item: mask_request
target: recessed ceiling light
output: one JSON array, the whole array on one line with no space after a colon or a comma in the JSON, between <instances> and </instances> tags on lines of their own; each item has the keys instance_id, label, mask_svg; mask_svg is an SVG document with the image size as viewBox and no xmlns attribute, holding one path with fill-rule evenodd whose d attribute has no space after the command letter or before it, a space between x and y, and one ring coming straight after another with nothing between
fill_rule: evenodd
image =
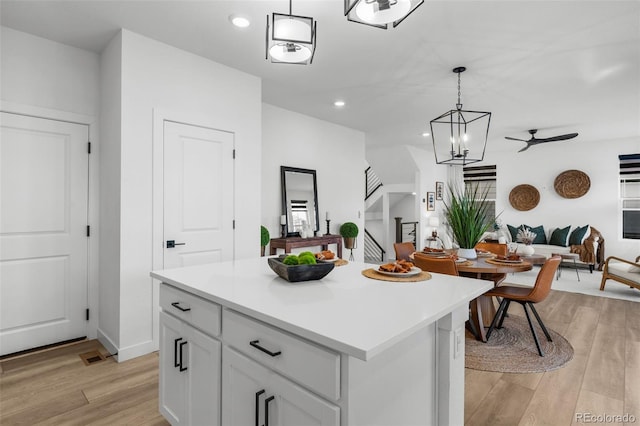
<instances>
[{"instance_id":1,"label":"recessed ceiling light","mask_svg":"<svg viewBox=\"0 0 640 426\"><path fill-rule=\"evenodd\" d=\"M427 137L431 134L428 132L423 132L422 135L423 137Z\"/></svg>"},{"instance_id":2,"label":"recessed ceiling light","mask_svg":"<svg viewBox=\"0 0 640 426\"><path fill-rule=\"evenodd\" d=\"M235 26L241 28L245 28L249 26L250 24L250 20L246 17L241 15L235 14L233 14L229 16L229 21Z\"/></svg>"},{"instance_id":3,"label":"recessed ceiling light","mask_svg":"<svg viewBox=\"0 0 640 426\"><path fill-rule=\"evenodd\" d=\"M334 106L339 107L343 107L345 106L345 102L341 100L338 100L334 102Z\"/></svg>"}]
</instances>

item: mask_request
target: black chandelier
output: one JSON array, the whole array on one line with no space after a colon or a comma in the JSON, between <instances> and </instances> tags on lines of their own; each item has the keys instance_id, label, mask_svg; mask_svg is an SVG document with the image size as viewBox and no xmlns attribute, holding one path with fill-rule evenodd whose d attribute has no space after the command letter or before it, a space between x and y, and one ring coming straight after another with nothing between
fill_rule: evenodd
<instances>
[{"instance_id":1,"label":"black chandelier","mask_svg":"<svg viewBox=\"0 0 640 426\"><path fill-rule=\"evenodd\" d=\"M411 13L425 1L423 0L344 0L344 13L348 20L351 21L384 29L388 29L390 24L395 28L398 25Z\"/></svg>"},{"instance_id":2,"label":"black chandelier","mask_svg":"<svg viewBox=\"0 0 640 426\"><path fill-rule=\"evenodd\" d=\"M292 14L292 1L289 0L289 14L272 13L271 23L267 14L266 37L266 48L265 59L270 59L274 63L280 63L301 64L306 65L312 63L315 52L316 38L316 26L317 22L311 17L300 16Z\"/></svg>"},{"instance_id":3,"label":"black chandelier","mask_svg":"<svg viewBox=\"0 0 640 426\"><path fill-rule=\"evenodd\" d=\"M458 74L458 99L455 110L451 110L430 121L431 132L435 157L437 164L464 165L482 161L484 158L491 116L491 112L473 111L463 110L461 101L460 74L465 71L466 67L455 67L453 72Z\"/></svg>"}]
</instances>

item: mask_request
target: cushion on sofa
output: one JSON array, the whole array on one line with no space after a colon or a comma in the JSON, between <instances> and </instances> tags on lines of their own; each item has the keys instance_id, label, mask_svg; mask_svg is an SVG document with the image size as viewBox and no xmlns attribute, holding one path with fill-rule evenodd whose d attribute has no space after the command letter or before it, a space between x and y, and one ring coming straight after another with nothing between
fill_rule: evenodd
<instances>
[{"instance_id":1,"label":"cushion on sofa","mask_svg":"<svg viewBox=\"0 0 640 426\"><path fill-rule=\"evenodd\" d=\"M549 241L549 245L554 245L564 247L568 247L569 233L571 226L568 226L564 228L556 228L552 233Z\"/></svg>"},{"instance_id":2,"label":"cushion on sofa","mask_svg":"<svg viewBox=\"0 0 640 426\"><path fill-rule=\"evenodd\" d=\"M608 269L609 273L629 279L636 281L640 281L640 268L623 262L619 262L614 260L610 260L608 264Z\"/></svg>"},{"instance_id":3,"label":"cushion on sofa","mask_svg":"<svg viewBox=\"0 0 640 426\"><path fill-rule=\"evenodd\" d=\"M514 242L517 240L517 236L519 229L519 227L515 227L510 225L507 225L511 239L510 241Z\"/></svg>"},{"instance_id":4,"label":"cushion on sofa","mask_svg":"<svg viewBox=\"0 0 640 426\"><path fill-rule=\"evenodd\" d=\"M569 239L569 245L581 245L588 236L589 226L588 224L582 227L576 227L571 233Z\"/></svg>"},{"instance_id":5,"label":"cushion on sofa","mask_svg":"<svg viewBox=\"0 0 640 426\"><path fill-rule=\"evenodd\" d=\"M531 227L527 225L524 224L521 226L527 229L536 234L536 236L533 241L532 244L547 244L547 241L543 225L542 225L535 227Z\"/></svg>"}]
</instances>

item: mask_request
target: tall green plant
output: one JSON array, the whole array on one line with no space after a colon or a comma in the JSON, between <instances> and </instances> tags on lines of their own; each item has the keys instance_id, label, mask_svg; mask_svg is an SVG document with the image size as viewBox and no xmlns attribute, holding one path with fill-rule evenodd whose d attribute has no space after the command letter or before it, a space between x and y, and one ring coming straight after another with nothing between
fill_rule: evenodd
<instances>
[{"instance_id":1,"label":"tall green plant","mask_svg":"<svg viewBox=\"0 0 640 426\"><path fill-rule=\"evenodd\" d=\"M480 240L482 236L495 221L495 217L489 217L490 206L486 199L488 194L489 189L480 190L479 185L466 185L462 191L459 187L448 186L448 200L444 200L445 211L445 215L453 233L454 239L461 248L470 249L474 247Z\"/></svg>"}]
</instances>

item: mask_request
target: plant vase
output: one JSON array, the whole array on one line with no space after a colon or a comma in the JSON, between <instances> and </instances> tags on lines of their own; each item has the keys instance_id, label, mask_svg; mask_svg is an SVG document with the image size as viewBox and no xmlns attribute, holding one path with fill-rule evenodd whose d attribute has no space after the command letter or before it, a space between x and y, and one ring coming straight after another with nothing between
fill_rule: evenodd
<instances>
[{"instance_id":1,"label":"plant vase","mask_svg":"<svg viewBox=\"0 0 640 426\"><path fill-rule=\"evenodd\" d=\"M473 248L459 248L457 252L458 257L460 257L466 259L476 259L477 257L476 250Z\"/></svg>"},{"instance_id":2,"label":"plant vase","mask_svg":"<svg viewBox=\"0 0 640 426\"><path fill-rule=\"evenodd\" d=\"M520 245L519 250L520 254L521 254L525 256L529 256L534 254L535 250L531 245Z\"/></svg>"}]
</instances>

